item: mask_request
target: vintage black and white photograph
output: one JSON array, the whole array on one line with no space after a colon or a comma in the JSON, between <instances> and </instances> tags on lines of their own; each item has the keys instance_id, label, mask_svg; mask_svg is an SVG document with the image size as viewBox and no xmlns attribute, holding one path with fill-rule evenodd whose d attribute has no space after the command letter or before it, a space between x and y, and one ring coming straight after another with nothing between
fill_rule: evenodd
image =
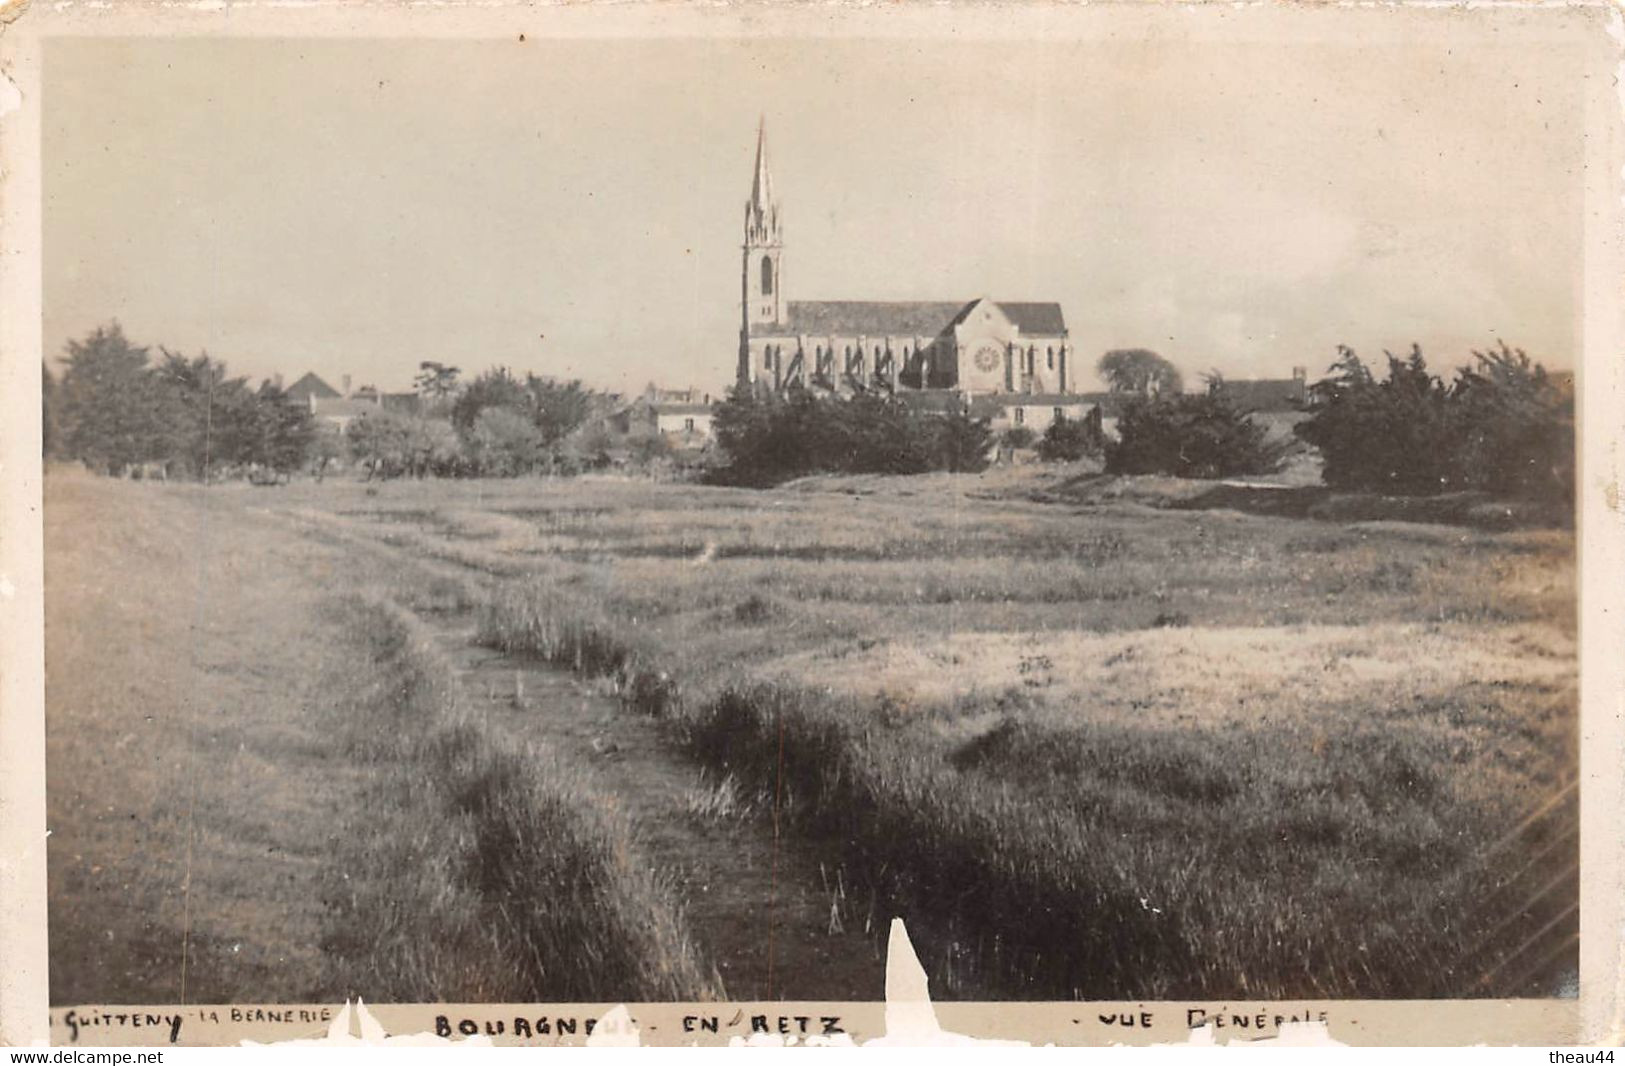
<instances>
[{"instance_id":1,"label":"vintage black and white photograph","mask_svg":"<svg viewBox=\"0 0 1625 1066\"><path fill-rule=\"evenodd\" d=\"M43 42L40 113L46 851L50 1004L877 1001L884 996L888 937L900 917L937 1001L1573 999L1581 993L1580 666L1576 528L1588 97L1574 12L1264 12L1233 10L1049 32L1029 18L1004 32L551 35L524 21L482 36L59 35Z\"/></svg>"}]
</instances>

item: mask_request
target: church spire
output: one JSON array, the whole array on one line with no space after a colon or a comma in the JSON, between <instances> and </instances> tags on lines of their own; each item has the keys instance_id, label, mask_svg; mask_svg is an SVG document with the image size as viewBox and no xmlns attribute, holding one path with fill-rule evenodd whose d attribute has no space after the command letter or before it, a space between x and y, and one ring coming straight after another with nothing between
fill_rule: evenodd
<instances>
[{"instance_id":1,"label":"church spire","mask_svg":"<svg viewBox=\"0 0 1625 1066\"><path fill-rule=\"evenodd\" d=\"M785 306L781 273L783 245L779 206L774 195L766 154L765 117L759 121L755 165L750 199L746 206L743 252L742 299L743 319L741 337L739 379L742 384L753 380L753 367L760 365L767 352L759 338L764 330L777 330L785 324ZM773 356L777 357L779 345L775 341L771 346Z\"/></svg>"},{"instance_id":2,"label":"church spire","mask_svg":"<svg viewBox=\"0 0 1625 1066\"><path fill-rule=\"evenodd\" d=\"M780 237L779 209L774 195L770 170L768 166L765 139L765 115L759 119L756 159L750 200L747 205L746 222L746 240L748 244L778 244Z\"/></svg>"},{"instance_id":3,"label":"church spire","mask_svg":"<svg viewBox=\"0 0 1625 1066\"><path fill-rule=\"evenodd\" d=\"M765 115L759 118L755 169L752 191L752 206L759 211L769 209L773 206L773 196L771 176L767 161L765 138Z\"/></svg>"}]
</instances>

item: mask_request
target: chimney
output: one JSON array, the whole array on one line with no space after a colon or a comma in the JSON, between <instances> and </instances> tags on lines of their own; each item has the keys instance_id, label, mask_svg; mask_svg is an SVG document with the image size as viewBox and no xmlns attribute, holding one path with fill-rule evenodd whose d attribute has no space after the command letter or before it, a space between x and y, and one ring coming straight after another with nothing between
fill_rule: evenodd
<instances>
[{"instance_id":1,"label":"chimney","mask_svg":"<svg viewBox=\"0 0 1625 1066\"><path fill-rule=\"evenodd\" d=\"M283 390L284 384L284 376L280 371L273 374L272 379L274 387L279 391Z\"/></svg>"},{"instance_id":2,"label":"chimney","mask_svg":"<svg viewBox=\"0 0 1625 1066\"><path fill-rule=\"evenodd\" d=\"M341 391L344 397L348 398L351 393L352 378L348 373L341 376Z\"/></svg>"},{"instance_id":3,"label":"chimney","mask_svg":"<svg viewBox=\"0 0 1625 1066\"><path fill-rule=\"evenodd\" d=\"M1293 367L1293 380L1299 382L1306 382L1307 376L1306 368L1301 366Z\"/></svg>"}]
</instances>

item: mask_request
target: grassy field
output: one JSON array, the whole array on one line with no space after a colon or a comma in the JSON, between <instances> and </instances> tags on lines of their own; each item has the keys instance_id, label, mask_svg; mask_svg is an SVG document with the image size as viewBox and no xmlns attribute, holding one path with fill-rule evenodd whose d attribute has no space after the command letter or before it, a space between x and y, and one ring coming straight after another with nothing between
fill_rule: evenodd
<instances>
[{"instance_id":1,"label":"grassy field","mask_svg":"<svg viewBox=\"0 0 1625 1066\"><path fill-rule=\"evenodd\" d=\"M691 951L666 883L631 856L630 826L545 746L486 734L405 607L457 595L456 583L418 581L383 560L308 536L266 512L255 490L144 486L77 475L47 478L47 791L51 998L56 1003L333 1002L360 994L376 1001L578 1001L705 997L718 986Z\"/></svg>"},{"instance_id":2,"label":"grassy field","mask_svg":"<svg viewBox=\"0 0 1625 1066\"><path fill-rule=\"evenodd\" d=\"M400 796L442 813L466 758L443 750L499 743L468 724L405 634L443 599L477 619L479 639L499 651L565 665L660 722L664 737L737 805L772 810L794 846L837 857L831 936L903 914L940 995L988 997L1413 996L1551 992L1549 955L1566 961L1570 884L1539 890L1572 859L1566 830L1517 831L1575 775L1574 537L1561 530L1494 532L1396 522L1337 523L1146 506L1131 499L1041 504L1004 474L820 482L761 492L605 480L301 485L275 490L218 490L207 510L243 529L277 530L241 553L307 589L270 614L333 627L303 637L306 655L354 657L352 696L314 714L374 720L399 738L398 715L430 715L447 733L366 754L366 738L321 747L322 790L353 780L351 802L384 820L349 871L410 867ZM706 981L708 958L685 938L681 901L633 861L594 872L572 910L595 922L653 913L655 934L633 946L622 972L657 993ZM635 857L638 828L602 819L591 780L558 788L554 804L525 791L503 759L538 757L496 747L476 789L595 838L625 836ZM75 779L102 724L64 720L85 681L67 666L54 675L53 764ZM199 506L190 490L98 485L98 508L137 515ZM109 609L107 590L57 585L55 615ZM262 692L261 728L282 735L304 712ZM279 643L251 655L220 653L228 678L255 663L280 675ZM47 502L60 542L84 520L70 495ZM144 663L103 663L84 653L102 685L116 689ZM475 893L434 920L451 930L492 899ZM343 608L322 607L347 585L387 602ZM432 986L456 961L425 959L415 979ZM60 879L53 849L53 906L85 890ZM375 757L402 769L395 779L365 769ZM144 706L154 696L107 694L108 703ZM325 957L355 959L355 943L339 940ZM445 849L445 834L429 833L418 855ZM106 566L132 546L108 544ZM541 776L568 782L570 765ZM401 906L399 924L426 908Z\"/></svg>"}]
</instances>

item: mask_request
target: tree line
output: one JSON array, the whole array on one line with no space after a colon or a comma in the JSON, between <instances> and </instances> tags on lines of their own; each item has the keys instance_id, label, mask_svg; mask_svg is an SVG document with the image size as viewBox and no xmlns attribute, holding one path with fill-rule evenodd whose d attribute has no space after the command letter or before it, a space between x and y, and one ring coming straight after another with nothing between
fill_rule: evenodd
<instances>
[{"instance_id":1,"label":"tree line","mask_svg":"<svg viewBox=\"0 0 1625 1066\"><path fill-rule=\"evenodd\" d=\"M611 443L607 431L592 432L595 415L607 412L614 398L582 385L493 367L464 384L458 367L436 362L421 363L412 409L377 408L349 421L343 434L321 424L306 403L291 402L285 390L270 380L254 386L205 352L194 356L136 344L114 322L68 343L58 373L42 367L44 449L47 458L77 461L102 474L205 479L235 473L285 475L304 468L319 477L337 465L354 464L369 476L506 476L546 470L576 470L607 461Z\"/></svg>"},{"instance_id":2,"label":"tree line","mask_svg":"<svg viewBox=\"0 0 1625 1066\"><path fill-rule=\"evenodd\" d=\"M1139 348L1107 352L1096 368L1118 401L1115 435L1104 434L1099 418L1057 419L1041 436L1019 425L996 435L987 421L962 412L926 414L887 394L861 393L846 398L796 389L781 397L736 389L717 410L715 432L727 462L716 478L735 484L770 484L813 473L915 473L930 470L977 471L988 467L992 450L1034 449L1042 461L1100 460L1106 473L1218 478L1275 473L1294 449L1294 438L1317 448L1324 462L1323 482L1331 488L1408 495L1476 490L1500 497L1572 501L1575 459L1573 389L1503 341L1496 348L1473 352L1474 361L1448 382L1430 373L1418 347L1403 359L1387 353L1387 378L1380 380L1345 346L1323 379L1310 386L1292 437L1271 434L1265 424L1237 403L1221 374L1209 374L1201 391L1186 393L1179 370L1159 354Z\"/></svg>"},{"instance_id":3,"label":"tree line","mask_svg":"<svg viewBox=\"0 0 1625 1066\"><path fill-rule=\"evenodd\" d=\"M43 368L45 454L110 474L157 471L168 477L206 478L235 470L279 475L306 468L319 477L335 465L354 464L368 476L513 476L539 472L570 473L605 465L614 451L640 464L656 460L669 450L660 433L618 440L605 423L618 398L570 382L494 367L464 382L460 368L439 362L421 362L413 410L376 409L350 421L343 436L319 426L307 404L295 403L272 381L253 386L205 352L194 356L135 345L115 322L67 344L59 375ZM815 473L908 473L985 470L995 453L1032 448L1047 462L1098 458L1107 473L1212 478L1269 473L1279 468L1292 446L1235 403L1220 375L1210 375L1202 392L1183 393L1179 370L1154 351L1108 351L1097 368L1117 398L1116 434L1104 434L1099 417L1054 421L1040 438L1021 426L996 435L988 421L959 408L927 412L885 392L862 392L846 397L799 390L769 396L738 388L714 408L713 430L720 462L709 470L714 481L762 486ZM1501 341L1447 381L1429 371L1419 346L1402 358L1386 352L1386 375L1380 378L1347 346L1309 393L1293 435L1319 452L1327 487L1407 496L1473 490L1501 497L1573 500L1575 437L1573 386Z\"/></svg>"},{"instance_id":4,"label":"tree line","mask_svg":"<svg viewBox=\"0 0 1625 1066\"><path fill-rule=\"evenodd\" d=\"M246 378L230 376L224 363L203 353L190 357L160 346L155 360L151 348L132 344L115 322L67 344L60 377L42 368L44 450L47 457L77 460L96 472L116 475L154 466L169 476L204 478L209 470L235 467L288 471L303 463L316 432L308 409L287 402L283 391L270 381L251 388Z\"/></svg>"},{"instance_id":5,"label":"tree line","mask_svg":"<svg viewBox=\"0 0 1625 1066\"><path fill-rule=\"evenodd\" d=\"M1318 449L1324 462L1323 479L1329 487L1406 495L1427 495L1455 491L1481 491L1500 497L1572 502L1576 462L1573 384L1553 377L1522 350L1500 342L1496 348L1473 352L1474 361L1447 381L1429 371L1419 345L1403 358L1386 352L1386 375L1380 380L1349 347L1341 347L1328 375L1310 388L1309 418L1294 428L1298 436Z\"/></svg>"}]
</instances>

